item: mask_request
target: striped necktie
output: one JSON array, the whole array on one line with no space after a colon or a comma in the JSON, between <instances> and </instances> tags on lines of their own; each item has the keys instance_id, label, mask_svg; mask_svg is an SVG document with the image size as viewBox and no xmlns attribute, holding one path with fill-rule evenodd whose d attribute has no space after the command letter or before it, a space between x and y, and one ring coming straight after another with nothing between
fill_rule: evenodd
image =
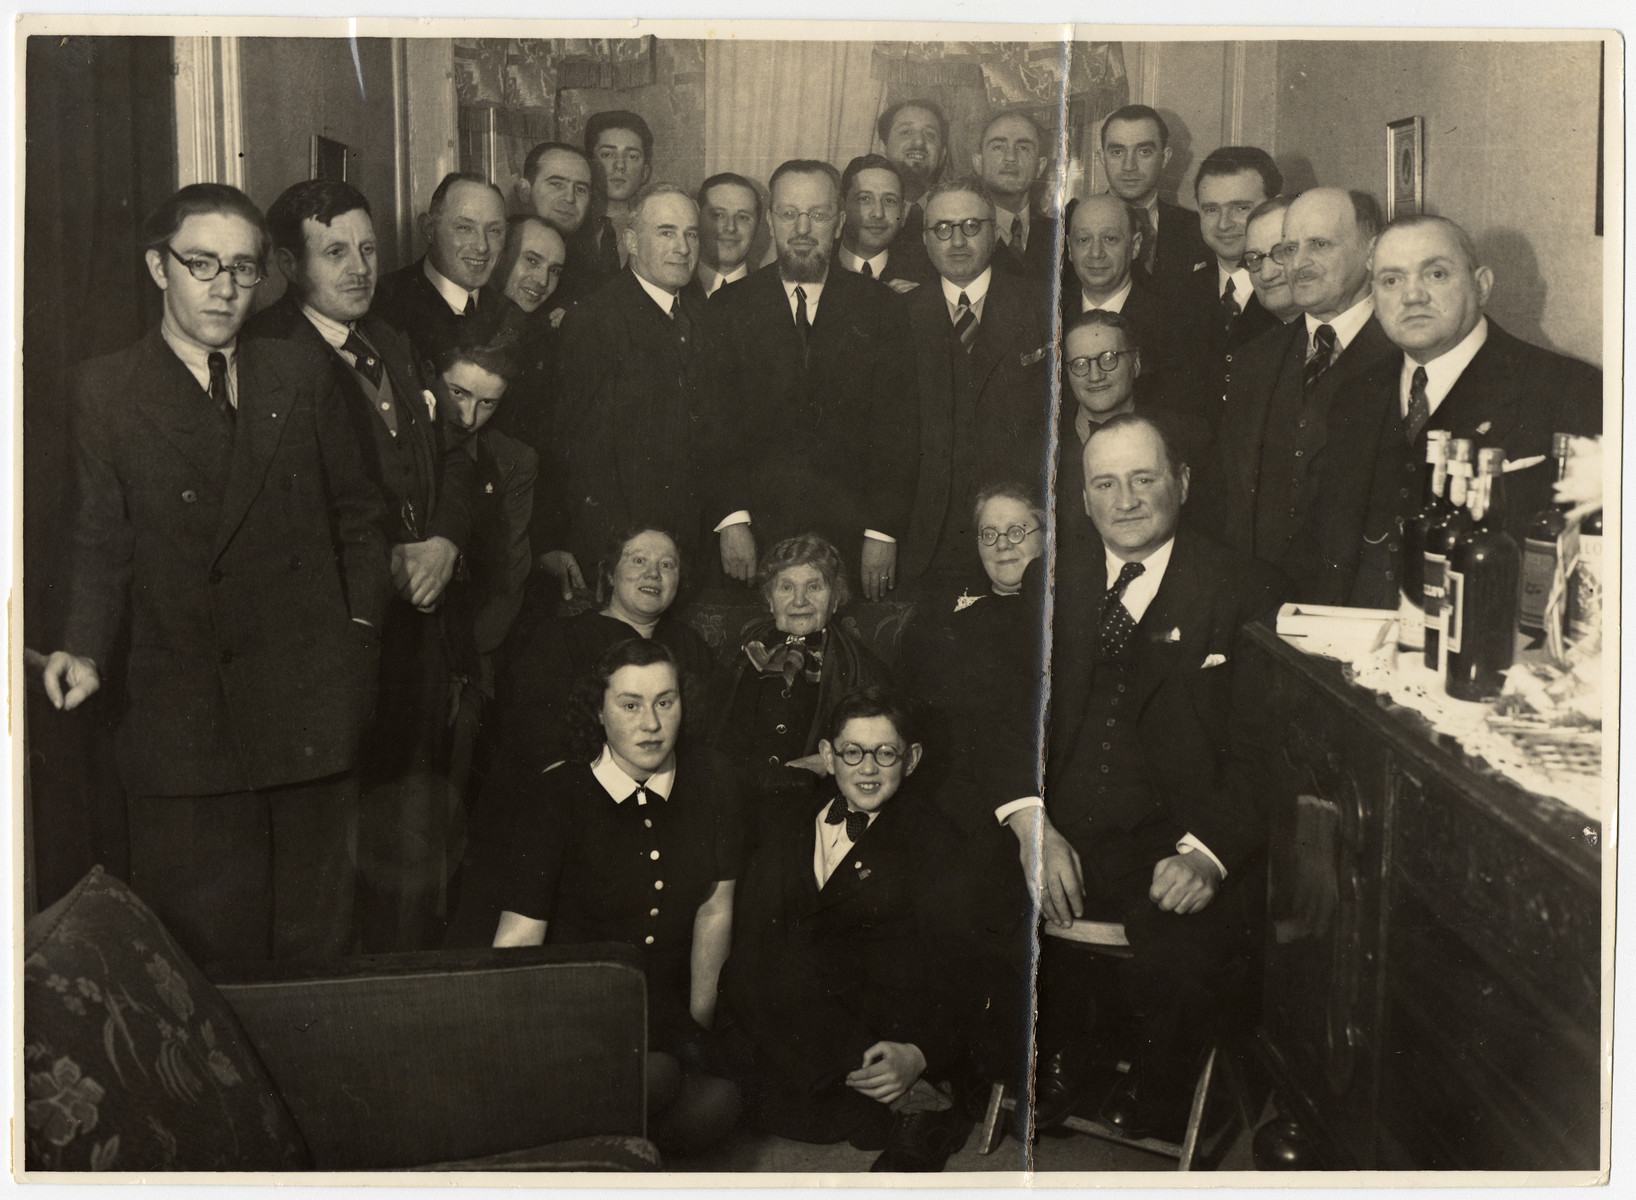
<instances>
[{"instance_id":1,"label":"striped necktie","mask_svg":"<svg viewBox=\"0 0 1636 1200\"><path fill-rule=\"evenodd\" d=\"M954 332L965 351L969 354L977 332L979 323L978 318L966 293L962 291L958 296L953 321Z\"/></svg>"},{"instance_id":2,"label":"striped necktie","mask_svg":"<svg viewBox=\"0 0 1636 1200\"><path fill-rule=\"evenodd\" d=\"M1337 339L1333 327L1326 323L1321 325L1314 331L1312 351L1306 361L1304 376L1304 390L1310 391L1321 376L1326 372L1333 360Z\"/></svg>"}]
</instances>

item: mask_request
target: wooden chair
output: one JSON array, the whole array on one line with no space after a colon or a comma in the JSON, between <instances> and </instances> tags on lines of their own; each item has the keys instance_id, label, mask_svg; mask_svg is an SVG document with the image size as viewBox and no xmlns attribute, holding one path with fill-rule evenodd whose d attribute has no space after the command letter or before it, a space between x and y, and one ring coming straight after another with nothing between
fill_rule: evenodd
<instances>
[{"instance_id":1,"label":"wooden chair","mask_svg":"<svg viewBox=\"0 0 1636 1200\"><path fill-rule=\"evenodd\" d=\"M1219 1069L1233 1096L1237 1118L1246 1130L1255 1128L1247 1087L1227 1047L1220 1040L1209 1048L1197 1078L1184 1136L1180 1143L1153 1138L1131 1139L1116 1127L1100 1120L1069 1116L1062 1126L1085 1135L1175 1159L1179 1172L1193 1169L1207 1103ZM1042 925L1045 934L1087 946L1092 952L1115 958L1129 958L1132 954L1122 923L1076 919L1066 929L1047 922ZM1015 1111L1015 1099L1003 1082L992 1086L978 1144L981 1154L990 1154L1004 1138L1006 1124L1003 1114ZM1129 1062L1120 1062L1117 1069L1123 1074L1131 1068Z\"/></svg>"}]
</instances>

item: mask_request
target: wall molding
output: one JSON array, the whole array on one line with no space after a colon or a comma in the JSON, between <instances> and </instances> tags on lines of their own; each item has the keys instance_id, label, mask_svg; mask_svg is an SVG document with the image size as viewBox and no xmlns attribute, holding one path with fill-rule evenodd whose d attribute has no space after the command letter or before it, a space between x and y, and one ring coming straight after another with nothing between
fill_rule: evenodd
<instances>
[{"instance_id":1,"label":"wall molding","mask_svg":"<svg viewBox=\"0 0 1636 1200\"><path fill-rule=\"evenodd\" d=\"M1244 145L1244 101L1248 44L1244 41L1231 41L1225 47L1223 114L1222 143L1230 145Z\"/></svg>"},{"instance_id":2,"label":"wall molding","mask_svg":"<svg viewBox=\"0 0 1636 1200\"><path fill-rule=\"evenodd\" d=\"M177 186L202 182L224 183L243 189L245 179L239 39L232 37L177 37L173 43L174 94L176 118Z\"/></svg>"}]
</instances>

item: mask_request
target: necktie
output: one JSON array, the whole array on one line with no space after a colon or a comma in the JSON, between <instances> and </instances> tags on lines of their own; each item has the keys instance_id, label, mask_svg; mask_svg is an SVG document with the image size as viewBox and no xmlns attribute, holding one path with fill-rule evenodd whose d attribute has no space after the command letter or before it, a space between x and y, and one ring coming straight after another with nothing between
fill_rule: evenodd
<instances>
[{"instance_id":1,"label":"necktie","mask_svg":"<svg viewBox=\"0 0 1636 1200\"><path fill-rule=\"evenodd\" d=\"M691 324L682 307L679 295L673 296L669 314L672 320L677 338L684 346L688 343L691 330Z\"/></svg>"},{"instance_id":2,"label":"necktie","mask_svg":"<svg viewBox=\"0 0 1636 1200\"><path fill-rule=\"evenodd\" d=\"M1125 562L1115 583L1105 598L1099 626L1099 647L1103 660L1122 660L1128 652L1130 641L1136 629L1136 622L1122 603L1122 597L1131 582L1145 571L1144 563L1136 562Z\"/></svg>"},{"instance_id":3,"label":"necktie","mask_svg":"<svg viewBox=\"0 0 1636 1200\"><path fill-rule=\"evenodd\" d=\"M475 293L468 293L467 300L462 312L462 316L466 318L473 317L477 311L477 305Z\"/></svg>"},{"instance_id":4,"label":"necktie","mask_svg":"<svg viewBox=\"0 0 1636 1200\"><path fill-rule=\"evenodd\" d=\"M649 794L645 788L645 786L639 785L629 798L634 800L638 806L645 806L648 804Z\"/></svg>"},{"instance_id":5,"label":"necktie","mask_svg":"<svg viewBox=\"0 0 1636 1200\"><path fill-rule=\"evenodd\" d=\"M1308 392L1331 365L1336 343L1336 333L1329 324L1321 324L1313 335L1313 350L1306 362L1304 378L1304 387Z\"/></svg>"},{"instance_id":6,"label":"necktie","mask_svg":"<svg viewBox=\"0 0 1636 1200\"><path fill-rule=\"evenodd\" d=\"M966 294L963 290L958 296L956 310L954 314L954 331L962 346L969 355L978 327L978 319Z\"/></svg>"},{"instance_id":7,"label":"necktie","mask_svg":"<svg viewBox=\"0 0 1636 1200\"><path fill-rule=\"evenodd\" d=\"M859 273L866 278L872 279L875 277L871 262L864 261L861 266Z\"/></svg>"},{"instance_id":8,"label":"necktie","mask_svg":"<svg viewBox=\"0 0 1636 1200\"><path fill-rule=\"evenodd\" d=\"M208 355L209 383L209 394L227 427L231 429L236 424L236 409L232 403L225 355L219 352L213 352Z\"/></svg>"},{"instance_id":9,"label":"necktie","mask_svg":"<svg viewBox=\"0 0 1636 1200\"><path fill-rule=\"evenodd\" d=\"M367 378L373 387L379 388L384 365L374 351L355 330L349 330L347 337L340 349L354 356L356 370Z\"/></svg>"},{"instance_id":10,"label":"necktie","mask_svg":"<svg viewBox=\"0 0 1636 1200\"><path fill-rule=\"evenodd\" d=\"M1411 381L1409 406L1405 419L1405 435L1410 444L1414 442L1430 416L1430 407L1426 387L1428 376L1423 366L1417 366Z\"/></svg>"},{"instance_id":11,"label":"necktie","mask_svg":"<svg viewBox=\"0 0 1636 1200\"><path fill-rule=\"evenodd\" d=\"M843 797L837 796L832 802L825 817L826 824L836 825L845 822L847 839L855 844L869 826L869 813L850 811Z\"/></svg>"},{"instance_id":12,"label":"necktie","mask_svg":"<svg viewBox=\"0 0 1636 1200\"><path fill-rule=\"evenodd\" d=\"M1022 261L1025 250L1023 228L1020 215L1013 216L1008 237L1008 248L1017 260Z\"/></svg>"},{"instance_id":13,"label":"necktie","mask_svg":"<svg viewBox=\"0 0 1636 1200\"><path fill-rule=\"evenodd\" d=\"M806 293L802 287L798 286L793 290L796 299L795 322L802 355L803 368L807 365L811 325L808 313Z\"/></svg>"},{"instance_id":14,"label":"necktie","mask_svg":"<svg viewBox=\"0 0 1636 1200\"><path fill-rule=\"evenodd\" d=\"M600 221L600 232L598 240L598 263L604 274L616 274L621 267L617 236L613 222L609 217L603 216Z\"/></svg>"},{"instance_id":15,"label":"necktie","mask_svg":"<svg viewBox=\"0 0 1636 1200\"><path fill-rule=\"evenodd\" d=\"M1234 280L1229 276L1222 294L1220 302L1224 320L1224 326L1229 332L1235 320L1240 314L1241 310L1235 295L1236 290Z\"/></svg>"},{"instance_id":16,"label":"necktie","mask_svg":"<svg viewBox=\"0 0 1636 1200\"><path fill-rule=\"evenodd\" d=\"M1155 220L1148 210L1144 209L1139 212L1142 239L1141 264L1150 277L1155 273L1157 265L1157 234Z\"/></svg>"}]
</instances>

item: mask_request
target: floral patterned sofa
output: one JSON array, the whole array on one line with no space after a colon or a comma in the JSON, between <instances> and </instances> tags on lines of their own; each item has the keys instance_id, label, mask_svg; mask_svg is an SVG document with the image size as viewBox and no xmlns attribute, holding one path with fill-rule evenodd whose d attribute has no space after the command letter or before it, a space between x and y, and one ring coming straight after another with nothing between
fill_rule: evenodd
<instances>
[{"instance_id":1,"label":"floral patterned sofa","mask_svg":"<svg viewBox=\"0 0 1636 1200\"><path fill-rule=\"evenodd\" d=\"M655 1169L659 1156L644 1136L645 990L635 953L625 946L463 951L351 959L316 964L250 963L207 981L130 888L99 868L25 926L24 977L26 1172L72 1171L521 1170Z\"/></svg>"}]
</instances>

